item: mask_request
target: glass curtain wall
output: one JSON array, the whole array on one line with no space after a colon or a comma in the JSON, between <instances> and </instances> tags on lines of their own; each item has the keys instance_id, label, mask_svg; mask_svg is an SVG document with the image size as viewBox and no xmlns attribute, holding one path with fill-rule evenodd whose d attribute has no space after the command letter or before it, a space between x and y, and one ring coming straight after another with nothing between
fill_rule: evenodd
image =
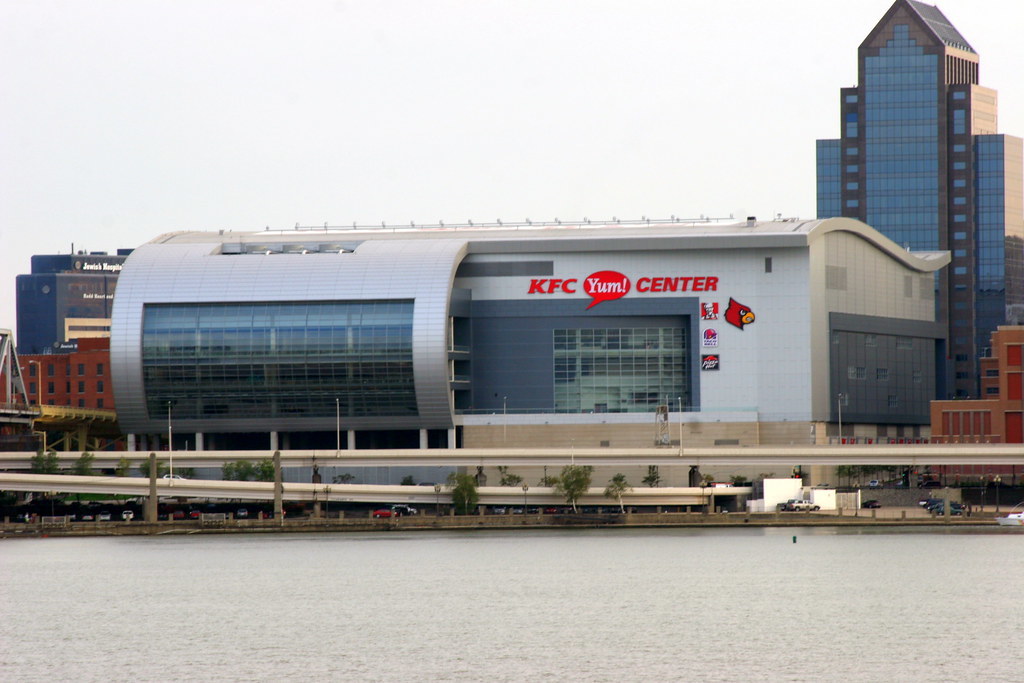
<instances>
[{"instance_id":1,"label":"glass curtain wall","mask_svg":"<svg viewBox=\"0 0 1024 683\"><path fill-rule=\"evenodd\" d=\"M659 405L677 406L680 396L686 405L690 404L686 335L682 328L612 328L608 329L553 329L555 412L651 412Z\"/></svg>"},{"instance_id":2,"label":"glass curtain wall","mask_svg":"<svg viewBox=\"0 0 1024 683\"><path fill-rule=\"evenodd\" d=\"M309 417L359 416L408 416L416 413L412 358L412 329L413 303L409 301L379 301L371 302L157 304L145 306L142 341L143 377L149 415L156 420L166 414L170 403L174 419Z\"/></svg>"}]
</instances>

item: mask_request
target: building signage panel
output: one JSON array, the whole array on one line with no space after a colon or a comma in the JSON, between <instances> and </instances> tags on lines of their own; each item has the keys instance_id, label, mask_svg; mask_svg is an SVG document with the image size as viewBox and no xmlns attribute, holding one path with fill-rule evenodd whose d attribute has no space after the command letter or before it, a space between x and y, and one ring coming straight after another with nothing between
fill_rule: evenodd
<instances>
[{"instance_id":1,"label":"building signage panel","mask_svg":"<svg viewBox=\"0 0 1024 683\"><path fill-rule=\"evenodd\" d=\"M594 272L581 281L577 278L531 278L527 294L553 294L557 293L574 294L581 290L592 298L591 303L585 308L589 309L602 302L621 298L633 290L633 283L629 277L617 271L606 270ZM639 293L691 292L717 291L718 276L644 276L637 280L635 290ZM718 303L713 303L714 317L705 319L717 319ZM702 304L702 316L706 304Z\"/></svg>"},{"instance_id":2,"label":"building signage panel","mask_svg":"<svg viewBox=\"0 0 1024 683\"><path fill-rule=\"evenodd\" d=\"M708 328L702 331L702 346L707 347L717 347L719 338L718 331L712 328Z\"/></svg>"},{"instance_id":3,"label":"building signage panel","mask_svg":"<svg viewBox=\"0 0 1024 683\"><path fill-rule=\"evenodd\" d=\"M718 371L720 367L720 358L718 354L702 354L701 359L701 369L704 371Z\"/></svg>"}]
</instances>

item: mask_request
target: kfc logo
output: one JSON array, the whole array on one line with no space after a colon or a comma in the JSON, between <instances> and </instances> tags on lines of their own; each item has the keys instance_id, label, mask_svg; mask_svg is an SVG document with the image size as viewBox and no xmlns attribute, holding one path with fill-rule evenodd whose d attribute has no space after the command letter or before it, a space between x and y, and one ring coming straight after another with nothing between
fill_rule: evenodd
<instances>
[{"instance_id":1,"label":"kfc logo","mask_svg":"<svg viewBox=\"0 0 1024 683\"><path fill-rule=\"evenodd\" d=\"M701 320L717 320L719 313L719 304L716 302L701 302Z\"/></svg>"},{"instance_id":2,"label":"kfc logo","mask_svg":"<svg viewBox=\"0 0 1024 683\"><path fill-rule=\"evenodd\" d=\"M701 357L701 369L704 371L715 371L719 370L720 364L720 358L718 354L703 354Z\"/></svg>"}]
</instances>

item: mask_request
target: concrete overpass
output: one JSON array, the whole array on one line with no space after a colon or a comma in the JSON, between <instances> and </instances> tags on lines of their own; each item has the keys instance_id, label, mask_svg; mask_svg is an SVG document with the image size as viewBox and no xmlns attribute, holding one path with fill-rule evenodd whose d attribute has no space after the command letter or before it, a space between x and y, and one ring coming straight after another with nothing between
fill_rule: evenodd
<instances>
[{"instance_id":1,"label":"concrete overpass","mask_svg":"<svg viewBox=\"0 0 1024 683\"><path fill-rule=\"evenodd\" d=\"M498 449L322 450L279 450L280 460L284 467L339 466L562 466L571 463L596 466L650 465L669 466L722 466L901 465L905 466L948 465L1024 465L1024 444L914 444L910 445L801 445L779 446L725 446L675 449L669 448L632 449L596 448ZM178 467L220 467L224 464L241 460L258 461L274 457L273 451L158 451L153 453L159 462L171 462ZM96 451L93 467L97 469L115 468L123 458L135 466L149 458L151 451ZM0 456L0 470L29 470L34 453L4 451ZM56 453L62 467L70 468L81 455L81 451L65 451Z\"/></svg>"},{"instance_id":2,"label":"concrete overpass","mask_svg":"<svg viewBox=\"0 0 1024 683\"><path fill-rule=\"evenodd\" d=\"M451 503L451 493L445 486L438 491L432 486L283 483L280 500L322 503L326 501L342 503L404 503L422 506ZM152 482L150 478L0 473L0 490L31 492L90 493L143 497L150 495ZM155 490L159 498L235 499L249 501L275 501L275 482L257 482L156 479ZM701 505L716 498L750 495L751 487L702 488L698 487L670 487L650 488L642 487L623 495L625 505L644 506L669 505ZM480 505L565 505L565 500L550 487L530 487L524 492L521 487L485 487L478 488ZM616 504L603 494L603 487L593 487L580 499L579 504L606 506Z\"/></svg>"}]
</instances>

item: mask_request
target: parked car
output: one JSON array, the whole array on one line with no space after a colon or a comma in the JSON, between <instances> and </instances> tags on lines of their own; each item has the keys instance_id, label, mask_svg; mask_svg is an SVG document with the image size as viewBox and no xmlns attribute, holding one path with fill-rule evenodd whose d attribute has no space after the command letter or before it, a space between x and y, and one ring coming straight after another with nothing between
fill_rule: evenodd
<instances>
[{"instance_id":1,"label":"parked car","mask_svg":"<svg viewBox=\"0 0 1024 683\"><path fill-rule=\"evenodd\" d=\"M202 514L200 510L191 510L188 515L190 519L200 519L201 515Z\"/></svg>"},{"instance_id":2,"label":"parked car","mask_svg":"<svg viewBox=\"0 0 1024 683\"><path fill-rule=\"evenodd\" d=\"M388 508L381 508L373 511L372 516L374 518L389 518L393 516L392 510Z\"/></svg>"},{"instance_id":3,"label":"parked car","mask_svg":"<svg viewBox=\"0 0 1024 683\"><path fill-rule=\"evenodd\" d=\"M503 515L507 513L507 508L504 506L496 506L492 508L492 513L498 515Z\"/></svg>"},{"instance_id":4,"label":"parked car","mask_svg":"<svg viewBox=\"0 0 1024 683\"><path fill-rule=\"evenodd\" d=\"M878 508L882 507L878 500L871 499L863 502L861 507L869 509Z\"/></svg>"},{"instance_id":5,"label":"parked car","mask_svg":"<svg viewBox=\"0 0 1024 683\"><path fill-rule=\"evenodd\" d=\"M941 488L942 486L941 482L933 480L929 480L931 481L926 481L921 484L921 488Z\"/></svg>"},{"instance_id":6,"label":"parked car","mask_svg":"<svg viewBox=\"0 0 1024 683\"><path fill-rule=\"evenodd\" d=\"M240 508L235 512L235 517L238 519L248 518L249 514L247 508Z\"/></svg>"},{"instance_id":7,"label":"parked car","mask_svg":"<svg viewBox=\"0 0 1024 683\"><path fill-rule=\"evenodd\" d=\"M130 521L134 519L134 512L131 510L123 510L121 514L122 521Z\"/></svg>"},{"instance_id":8,"label":"parked car","mask_svg":"<svg viewBox=\"0 0 1024 683\"><path fill-rule=\"evenodd\" d=\"M878 487L882 486L879 480L875 479L868 481L868 486L872 488Z\"/></svg>"},{"instance_id":9,"label":"parked car","mask_svg":"<svg viewBox=\"0 0 1024 683\"><path fill-rule=\"evenodd\" d=\"M186 480L186 478L180 475L174 474L169 474L169 473L162 476L163 479L178 480Z\"/></svg>"},{"instance_id":10,"label":"parked car","mask_svg":"<svg viewBox=\"0 0 1024 683\"><path fill-rule=\"evenodd\" d=\"M411 506L403 504L395 504L390 508L394 516L409 516L418 514L418 510Z\"/></svg>"},{"instance_id":11,"label":"parked car","mask_svg":"<svg viewBox=\"0 0 1024 683\"><path fill-rule=\"evenodd\" d=\"M111 513L107 512L102 512L97 515L97 521L111 521Z\"/></svg>"}]
</instances>

